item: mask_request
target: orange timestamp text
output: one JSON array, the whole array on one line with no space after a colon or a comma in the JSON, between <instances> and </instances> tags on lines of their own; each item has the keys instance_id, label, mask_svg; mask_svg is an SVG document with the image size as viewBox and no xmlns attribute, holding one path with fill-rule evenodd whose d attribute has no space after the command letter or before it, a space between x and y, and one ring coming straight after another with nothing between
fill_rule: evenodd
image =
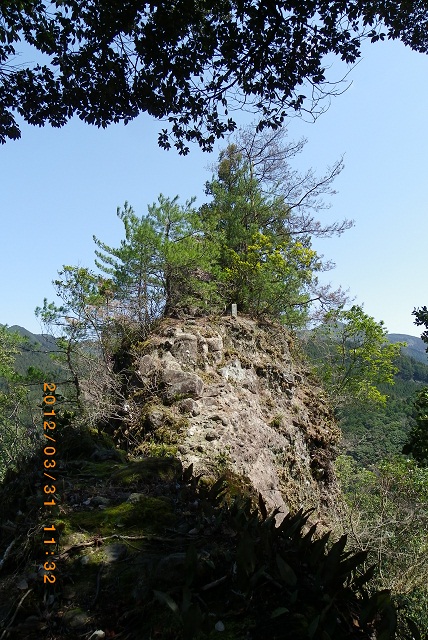
<instances>
[{"instance_id":1,"label":"orange timestamp text","mask_svg":"<svg viewBox=\"0 0 428 640\"><path fill-rule=\"evenodd\" d=\"M52 483L57 482L57 474L54 470L57 464L56 456L57 454L57 441L56 432L57 424L56 419L55 404L57 400L55 393L57 384L45 382L43 385L43 399L42 403L43 411L43 427L44 437L47 442L43 450L44 455L43 462L43 475L47 480L43 487L43 491L45 498L44 504L45 508L50 509L56 506L56 485ZM44 538L48 537L52 531L52 538L43 540L44 553L46 561L42 564L45 571L44 578L44 584L53 584L57 581L54 572L56 569L56 564L53 557L55 553L54 549L58 542L55 536L57 528L53 525L43 527L44 534Z\"/></svg>"}]
</instances>

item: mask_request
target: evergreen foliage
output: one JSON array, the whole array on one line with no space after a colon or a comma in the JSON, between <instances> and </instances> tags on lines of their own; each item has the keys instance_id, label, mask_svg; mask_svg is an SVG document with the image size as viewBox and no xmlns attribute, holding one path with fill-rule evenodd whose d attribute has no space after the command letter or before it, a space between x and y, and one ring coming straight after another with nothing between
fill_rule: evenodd
<instances>
[{"instance_id":1,"label":"evergreen foliage","mask_svg":"<svg viewBox=\"0 0 428 640\"><path fill-rule=\"evenodd\" d=\"M85 267L64 266L54 284L60 304L45 302L36 312L56 339L58 352L54 357L65 366L64 392L70 404L76 403L92 423L102 416L102 410L111 411L126 387L127 363L132 344L145 339L154 322L163 316L221 314L233 303L237 303L239 312L281 321L290 327L301 327L307 320L315 300L325 309L336 306L342 300L340 292L332 292L318 285L316 274L327 266L311 247L312 234L327 236L341 233L353 223L347 221L323 227L315 218L316 212L323 207L322 194L331 193L331 183L341 169L341 161L319 179L311 171L302 176L288 168L288 158L304 146L301 140L295 147L283 143L283 134L262 134L245 130L221 153L212 179L205 188L211 200L197 209L193 199L181 205L177 199L160 195L157 202L149 206L146 214L139 217L128 203L116 212L124 227L124 237L118 246L110 246L94 236L97 272Z\"/></svg>"},{"instance_id":2,"label":"evergreen foliage","mask_svg":"<svg viewBox=\"0 0 428 640\"><path fill-rule=\"evenodd\" d=\"M385 404L364 403L351 401L338 408L336 414L343 436L342 449L345 454L350 456L362 467L371 468L387 457L399 455L408 440L410 431L414 422L414 397L421 390L421 386L428 375L428 366L401 354L395 362L398 369L393 385L379 384L379 389L382 394L387 396ZM415 377L408 379L409 372Z\"/></svg>"},{"instance_id":3,"label":"evergreen foliage","mask_svg":"<svg viewBox=\"0 0 428 640\"><path fill-rule=\"evenodd\" d=\"M178 197L170 199L161 195L156 203L148 207L148 213L140 218L127 203L117 214L124 226L125 238L117 249L110 247L94 236L98 268L112 278L113 314L116 320L135 322L148 328L155 319L189 305L206 305L213 292L210 270L212 266L215 247L214 243L208 243L201 229L197 213L193 206L193 201L187 202L184 207L178 204Z\"/></svg>"},{"instance_id":4,"label":"evergreen foliage","mask_svg":"<svg viewBox=\"0 0 428 640\"><path fill-rule=\"evenodd\" d=\"M415 308L412 313L416 318L414 322L417 326L425 326L425 329L422 334L421 338L424 342L428 344L428 307L424 306L420 308ZM427 349L428 352L428 346Z\"/></svg>"},{"instance_id":5,"label":"evergreen foliage","mask_svg":"<svg viewBox=\"0 0 428 640\"><path fill-rule=\"evenodd\" d=\"M403 382L396 378L394 385L380 389L388 395L384 405L363 404L359 403L341 407L338 411L337 415L343 436L342 448L344 453L350 456L360 465L367 468L371 468L387 457L400 454L408 436L412 418L412 395L418 387L415 383Z\"/></svg>"},{"instance_id":6,"label":"evergreen foliage","mask_svg":"<svg viewBox=\"0 0 428 640\"><path fill-rule=\"evenodd\" d=\"M64 266L54 284L58 297L63 301L60 305L44 300L43 307L36 308L36 314L44 324L49 334L54 336L57 348L53 356L55 362L62 367L63 374L58 382L64 395L64 402L69 409L79 408L89 422L95 422L114 405L120 392L120 377L114 373L114 355L121 344L121 335L117 332L111 300L111 283L92 271L83 267Z\"/></svg>"},{"instance_id":7,"label":"evergreen foliage","mask_svg":"<svg viewBox=\"0 0 428 640\"><path fill-rule=\"evenodd\" d=\"M340 161L324 176L317 179L311 171L302 176L288 168L288 159L303 147L302 141L294 147L284 143L282 134L252 134L244 129L227 148L221 152L212 180L206 184L206 193L212 199L197 210L192 200L181 207L177 198L170 199L162 196L140 218L127 203L117 213L124 226L125 238L118 247L110 247L95 237L97 266L109 279L112 315L116 320L136 322L147 327L158 317L182 312L199 313L223 312L233 303L237 303L240 312L271 317L293 327L302 326L307 319L312 303L317 302L325 310L344 301L342 294L318 285L317 273L331 266L320 258L311 246L312 235L339 235L353 223L346 221L322 226L313 215L324 206L321 196L331 192L331 182L341 169Z\"/></svg>"},{"instance_id":8,"label":"evergreen foliage","mask_svg":"<svg viewBox=\"0 0 428 640\"><path fill-rule=\"evenodd\" d=\"M59 368L55 366L51 356L53 352L57 351L56 343L52 336L36 335L19 326L9 327L9 331L17 334L24 339L19 343L14 366L17 373L21 376L38 375L38 380L42 380L43 376L50 376L53 380L59 375Z\"/></svg>"},{"instance_id":9,"label":"evergreen foliage","mask_svg":"<svg viewBox=\"0 0 428 640\"><path fill-rule=\"evenodd\" d=\"M428 467L428 387L423 387L418 393L415 399L414 406L414 422L407 441L403 449L403 453L410 454L423 466ZM414 309L413 314L415 317L415 324L418 326L425 325L425 330L421 336L422 341L428 344L428 308L424 306L418 309Z\"/></svg>"},{"instance_id":10,"label":"evergreen foliage","mask_svg":"<svg viewBox=\"0 0 428 640\"><path fill-rule=\"evenodd\" d=\"M211 239L218 245L218 273L223 286L223 300L226 307L234 301L242 312L257 315L265 314L277 319L281 319L289 326L301 326L305 321L310 303L309 286L313 281L315 272L321 270L321 259L311 247L310 235L297 239L292 237L289 232L290 209L282 197L264 193L263 186L254 175L254 167L233 143L221 153L215 177L207 186L207 194L212 196L212 201L201 208L202 225Z\"/></svg>"},{"instance_id":11,"label":"evergreen foliage","mask_svg":"<svg viewBox=\"0 0 428 640\"><path fill-rule=\"evenodd\" d=\"M416 383L428 383L428 360L421 361L402 353L395 361L399 371L397 374L402 381L412 381Z\"/></svg>"},{"instance_id":12,"label":"evergreen foliage","mask_svg":"<svg viewBox=\"0 0 428 640\"><path fill-rule=\"evenodd\" d=\"M0 376L7 380L11 380L15 378L16 374L14 365L15 361L15 357L19 351L19 345L24 341L18 334L9 332L6 325L0 325Z\"/></svg>"}]
</instances>

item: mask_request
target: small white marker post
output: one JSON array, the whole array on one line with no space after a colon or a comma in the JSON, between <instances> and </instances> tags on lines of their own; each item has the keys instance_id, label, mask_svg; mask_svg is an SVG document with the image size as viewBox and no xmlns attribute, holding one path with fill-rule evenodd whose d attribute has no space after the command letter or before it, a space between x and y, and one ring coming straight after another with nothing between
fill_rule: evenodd
<instances>
[{"instance_id":1,"label":"small white marker post","mask_svg":"<svg viewBox=\"0 0 428 640\"><path fill-rule=\"evenodd\" d=\"M232 318L236 318L237 316L237 304L233 303L231 306L231 314Z\"/></svg>"}]
</instances>

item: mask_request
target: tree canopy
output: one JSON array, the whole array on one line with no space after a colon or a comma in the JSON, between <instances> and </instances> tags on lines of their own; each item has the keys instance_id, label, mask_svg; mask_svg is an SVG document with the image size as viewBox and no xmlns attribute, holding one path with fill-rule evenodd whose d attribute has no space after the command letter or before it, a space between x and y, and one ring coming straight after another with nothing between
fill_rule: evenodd
<instances>
[{"instance_id":1,"label":"tree canopy","mask_svg":"<svg viewBox=\"0 0 428 640\"><path fill-rule=\"evenodd\" d=\"M416 394L414 405L414 422L407 441L403 449L403 454L412 454L413 458L422 466L428 467L428 387L425 387Z\"/></svg>"},{"instance_id":2,"label":"tree canopy","mask_svg":"<svg viewBox=\"0 0 428 640\"><path fill-rule=\"evenodd\" d=\"M202 228L197 210L193 206L193 201L189 201L183 206L178 203L178 197L170 198L160 195L157 203L149 206L147 214L138 217L128 203L116 213L124 224L125 238L117 248L110 247L94 236L98 268L112 279L113 295L111 310L114 317L122 322L137 323L146 327L163 314L167 315L173 311L203 299L207 302L213 287L211 283L214 264L215 243L209 241Z\"/></svg>"},{"instance_id":3,"label":"tree canopy","mask_svg":"<svg viewBox=\"0 0 428 640\"><path fill-rule=\"evenodd\" d=\"M333 53L348 65L359 58L362 39L400 39L416 51L427 52L427 7L425 2L385 0L379 4L362 0L347 0L274 2L263 0L178 0L174 2L159 2L96 0L23 0L19 2L4 0L0 7L0 141L19 138L20 131L15 112L32 124L62 126L75 114L86 122L104 127L113 122L128 122L143 112L167 123L159 135L159 144L166 149L173 143L182 154L188 152L188 142L195 141L205 150L210 150L215 140L237 127L231 112L242 107L259 115L259 128L280 126L291 112L303 112L316 116L325 108L323 98L337 92L326 72L326 56ZM26 57L37 60L28 64Z\"/></svg>"},{"instance_id":4,"label":"tree canopy","mask_svg":"<svg viewBox=\"0 0 428 640\"><path fill-rule=\"evenodd\" d=\"M312 171L302 175L292 171L287 161L304 143L284 144L283 131L258 134L243 129L220 154L212 179L205 185L210 201L195 209L193 201L179 206L178 198L170 199L163 196L140 218L127 203L117 214L125 226L125 238L118 247L110 247L95 236L97 267L112 280L113 303L116 315L146 326L162 314L167 315L182 310L200 313L222 312L234 301L241 312L280 319L289 326L301 326L305 321L312 302L327 309L344 302L341 290L335 292L319 285L316 274L330 266L312 249L311 242L314 235L328 236L341 233L353 223L347 220L323 226L315 217L318 210L323 207L322 196L331 193L331 182L343 166L340 161L318 179Z\"/></svg>"},{"instance_id":5,"label":"tree canopy","mask_svg":"<svg viewBox=\"0 0 428 640\"><path fill-rule=\"evenodd\" d=\"M240 132L220 154L211 179L205 186L209 200L197 209L193 199L181 205L177 199L162 196L140 217L127 202L117 213L124 227L124 237L117 246L110 246L94 236L97 273L84 267L64 266L54 284L62 305L45 302L35 312L60 339L59 348L79 400L85 393L79 381L80 371L97 371L93 356L102 360L102 366L114 376L114 356L120 344L145 337L154 322L163 315L206 315L224 313L231 303L237 303L240 313L269 317L294 328L304 325L314 304L325 311L344 303L343 291L319 285L316 274L332 265L321 258L311 246L312 236L340 234L353 223L346 220L324 225L316 218L319 210L325 208L322 196L332 193L331 183L342 167L341 160L319 178L312 170L302 174L291 169L288 161L305 143L284 143L285 130L256 133L248 129ZM97 350L85 348L80 357L81 345L97 343ZM106 381L105 386L116 384L114 379Z\"/></svg>"},{"instance_id":6,"label":"tree canopy","mask_svg":"<svg viewBox=\"0 0 428 640\"><path fill-rule=\"evenodd\" d=\"M425 305L419 308L415 308L412 313L415 317L414 324L418 326L424 326L425 328L421 335L421 339L428 345L428 309ZM428 351L428 346L426 350Z\"/></svg>"},{"instance_id":7,"label":"tree canopy","mask_svg":"<svg viewBox=\"0 0 428 640\"><path fill-rule=\"evenodd\" d=\"M334 406L338 408L352 404L384 404L387 396L378 389L380 384L393 384L398 369L395 362L404 343L389 343L387 336L387 330L382 321L376 322L374 318L366 314L361 306L353 305L349 310L333 310L326 318L326 322L316 329L311 337L313 342L312 353L316 368L325 385Z\"/></svg>"},{"instance_id":8,"label":"tree canopy","mask_svg":"<svg viewBox=\"0 0 428 640\"><path fill-rule=\"evenodd\" d=\"M102 410L108 409L107 402L121 394L121 368L132 343L145 340L155 321L163 316L216 315L225 313L236 302L240 313L277 320L294 329L305 324L315 304L322 313L344 303L344 294L318 284L317 273L329 267L312 247L312 235L329 236L341 233L353 223L347 220L323 225L317 218L318 211L324 207L323 196L332 193L331 184L342 166L340 161L319 178L311 170L302 175L292 170L287 161L304 143L284 144L284 130L256 133L244 130L221 152L210 181L206 183L207 202L196 208L194 199L180 205L177 197L169 198L162 195L139 216L128 203L116 212L124 226L124 236L116 246L110 246L94 235L96 272L81 266L64 266L53 283L61 305L46 300L35 312L57 338L57 358L67 369L67 382L72 383L70 398L89 409L89 420L99 418L100 398L107 398Z\"/></svg>"}]
</instances>

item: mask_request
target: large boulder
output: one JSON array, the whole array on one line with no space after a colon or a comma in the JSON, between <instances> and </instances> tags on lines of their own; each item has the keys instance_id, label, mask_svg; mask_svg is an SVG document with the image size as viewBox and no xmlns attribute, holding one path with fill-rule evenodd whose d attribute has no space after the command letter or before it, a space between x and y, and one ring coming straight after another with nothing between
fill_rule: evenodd
<instances>
[{"instance_id":1,"label":"large boulder","mask_svg":"<svg viewBox=\"0 0 428 640\"><path fill-rule=\"evenodd\" d=\"M168 402L172 402L175 400L185 398L200 398L203 392L204 384L201 378L196 374L173 369L166 369L163 373L163 382L165 386L164 394L165 398Z\"/></svg>"}]
</instances>

